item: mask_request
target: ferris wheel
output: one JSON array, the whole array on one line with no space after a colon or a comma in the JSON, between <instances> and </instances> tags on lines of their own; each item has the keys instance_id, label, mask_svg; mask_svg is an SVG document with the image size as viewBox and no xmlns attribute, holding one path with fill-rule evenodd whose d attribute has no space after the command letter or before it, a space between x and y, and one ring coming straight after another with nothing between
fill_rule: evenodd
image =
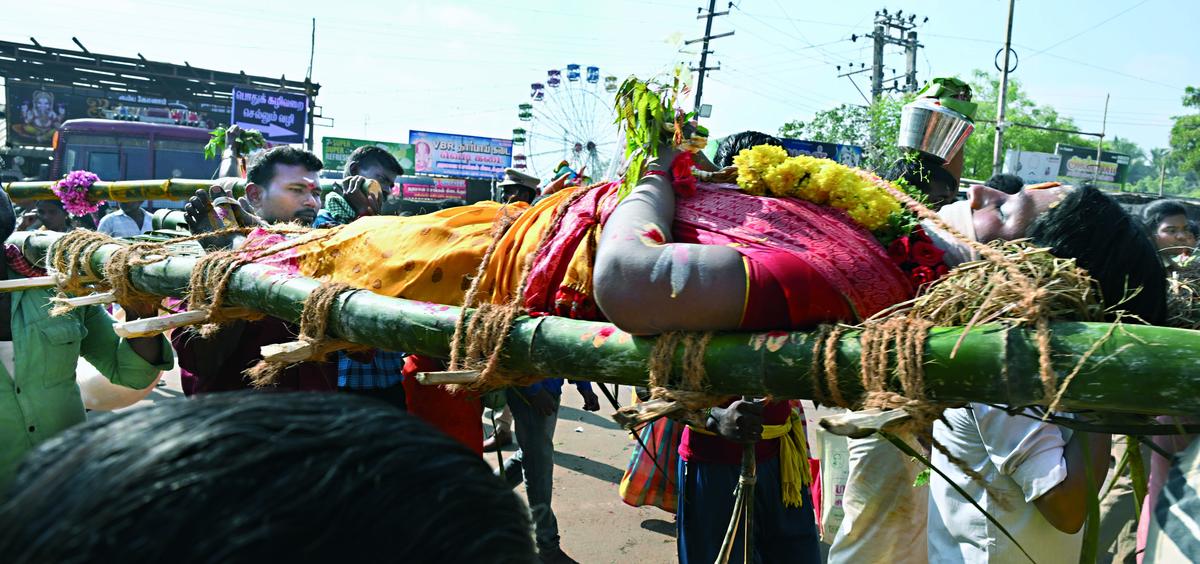
<instances>
[{"instance_id":1,"label":"ferris wheel","mask_svg":"<svg viewBox=\"0 0 1200 564\"><path fill-rule=\"evenodd\" d=\"M548 69L545 81L530 84L530 101L518 104L518 117L524 123L513 131L513 167L524 169L545 181L550 179L564 160L572 170L577 172L586 167L584 175L598 177L603 174L618 149L619 137L612 96L618 87L616 76L601 76L599 67L569 64L563 69Z\"/></svg>"}]
</instances>

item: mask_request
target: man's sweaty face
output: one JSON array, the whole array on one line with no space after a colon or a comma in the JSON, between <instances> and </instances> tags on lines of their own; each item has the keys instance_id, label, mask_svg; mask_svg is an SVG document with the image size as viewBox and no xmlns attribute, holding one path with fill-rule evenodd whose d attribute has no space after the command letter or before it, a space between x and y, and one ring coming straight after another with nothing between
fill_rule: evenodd
<instances>
[{"instance_id":1,"label":"man's sweaty face","mask_svg":"<svg viewBox=\"0 0 1200 564\"><path fill-rule=\"evenodd\" d=\"M260 217L270 223L279 223L297 221L304 225L312 225L321 206L320 198L321 194L316 171L312 171L301 165L275 164L275 176L263 192L260 201L256 203Z\"/></svg>"}]
</instances>

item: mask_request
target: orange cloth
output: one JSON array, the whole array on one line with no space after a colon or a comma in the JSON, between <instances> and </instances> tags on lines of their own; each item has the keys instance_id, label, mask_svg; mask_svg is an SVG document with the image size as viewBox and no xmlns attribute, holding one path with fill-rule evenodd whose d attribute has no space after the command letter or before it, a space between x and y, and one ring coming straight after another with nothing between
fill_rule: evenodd
<instances>
[{"instance_id":1,"label":"orange cloth","mask_svg":"<svg viewBox=\"0 0 1200 564\"><path fill-rule=\"evenodd\" d=\"M495 303L506 303L518 287L527 256L536 250L542 231L548 226L558 204L575 190L563 190L530 207L523 203L503 205L490 201L452 208L426 215L400 218L389 216L364 217L348 224L332 228L332 232L296 248L295 254L301 274L321 280L345 283L384 295L449 305L460 305L481 260L492 240L493 225L505 214L520 214L498 245L486 270L479 294Z\"/></svg>"}]
</instances>

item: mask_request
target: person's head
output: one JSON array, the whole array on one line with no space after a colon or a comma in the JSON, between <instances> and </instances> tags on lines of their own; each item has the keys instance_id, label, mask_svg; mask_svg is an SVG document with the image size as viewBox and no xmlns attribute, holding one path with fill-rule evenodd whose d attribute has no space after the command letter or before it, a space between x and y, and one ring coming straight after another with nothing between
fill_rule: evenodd
<instances>
[{"instance_id":1,"label":"person's head","mask_svg":"<svg viewBox=\"0 0 1200 564\"><path fill-rule=\"evenodd\" d=\"M70 231L72 227L70 219L61 201L55 200L38 200L35 205L38 219L47 230L62 232Z\"/></svg>"},{"instance_id":2,"label":"person's head","mask_svg":"<svg viewBox=\"0 0 1200 564\"><path fill-rule=\"evenodd\" d=\"M321 160L311 152L288 146L280 146L260 153L254 157L247 171L249 183L246 189L246 196L257 215L269 223L279 223L297 221L304 225L310 225L315 219L321 203L321 192L317 174L323 167Z\"/></svg>"},{"instance_id":3,"label":"person's head","mask_svg":"<svg viewBox=\"0 0 1200 564\"><path fill-rule=\"evenodd\" d=\"M16 210L11 200L8 195L4 190L0 190L0 242L6 241L8 237L12 235L16 228L17 222Z\"/></svg>"},{"instance_id":4,"label":"person's head","mask_svg":"<svg viewBox=\"0 0 1200 564\"><path fill-rule=\"evenodd\" d=\"M501 191L501 201L505 203L520 202L531 203L538 196L540 179L513 168L507 168L504 173L504 178L498 185Z\"/></svg>"},{"instance_id":5,"label":"person's head","mask_svg":"<svg viewBox=\"0 0 1200 564\"><path fill-rule=\"evenodd\" d=\"M945 163L937 157L922 152L913 152L897 160L887 172L885 178L893 181L901 179L927 196L927 206L935 210L945 205L955 202L958 196L958 179L944 167Z\"/></svg>"},{"instance_id":6,"label":"person's head","mask_svg":"<svg viewBox=\"0 0 1200 564\"><path fill-rule=\"evenodd\" d=\"M1008 194L1015 194L1021 190L1025 185L1025 181L1017 175L1001 173L994 175L986 181L985 185Z\"/></svg>"},{"instance_id":7,"label":"person's head","mask_svg":"<svg viewBox=\"0 0 1200 564\"><path fill-rule=\"evenodd\" d=\"M404 174L404 170L395 157L382 148L375 146L362 146L353 151L346 162L344 170L344 176L362 176L377 181L385 194L390 193L395 185L395 178Z\"/></svg>"},{"instance_id":8,"label":"person's head","mask_svg":"<svg viewBox=\"0 0 1200 564\"><path fill-rule=\"evenodd\" d=\"M1154 246L1144 233L1140 224L1113 199L1092 186L1071 187L1063 186L1041 189L1024 189L1012 195L977 184L968 191L976 240L985 243L996 239L1009 240L1028 238L1036 245L1049 248L1051 253L1060 258L1072 258L1096 281L1106 306L1119 306L1152 324L1161 324L1165 319L1165 273Z\"/></svg>"},{"instance_id":9,"label":"person's head","mask_svg":"<svg viewBox=\"0 0 1200 564\"><path fill-rule=\"evenodd\" d=\"M0 551L6 562L113 562L127 560L180 563L205 562L255 563L272 561L331 562L349 559L365 561L536 562L530 522L523 504L477 454L420 420L381 402L346 394L234 392L157 405L93 418L40 445L27 456L0 511Z\"/></svg>"},{"instance_id":10,"label":"person's head","mask_svg":"<svg viewBox=\"0 0 1200 564\"><path fill-rule=\"evenodd\" d=\"M712 163L721 168L733 165L733 160L742 150L761 145L783 146L782 142L776 137L756 131L745 131L728 136L721 141L717 149Z\"/></svg>"},{"instance_id":11,"label":"person's head","mask_svg":"<svg viewBox=\"0 0 1200 564\"><path fill-rule=\"evenodd\" d=\"M1197 243L1190 230L1186 207L1180 201L1167 199L1156 201L1146 206L1143 211L1144 226L1163 256L1174 256L1188 252Z\"/></svg>"},{"instance_id":12,"label":"person's head","mask_svg":"<svg viewBox=\"0 0 1200 564\"><path fill-rule=\"evenodd\" d=\"M133 201L129 202L119 202L119 208L127 215L139 213L141 211L141 207L144 201Z\"/></svg>"}]
</instances>

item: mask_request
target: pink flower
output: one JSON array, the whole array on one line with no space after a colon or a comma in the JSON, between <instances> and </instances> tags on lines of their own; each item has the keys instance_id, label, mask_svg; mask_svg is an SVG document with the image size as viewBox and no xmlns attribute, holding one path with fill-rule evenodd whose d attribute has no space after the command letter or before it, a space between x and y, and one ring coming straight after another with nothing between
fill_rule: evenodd
<instances>
[{"instance_id":1,"label":"pink flower","mask_svg":"<svg viewBox=\"0 0 1200 564\"><path fill-rule=\"evenodd\" d=\"M52 191L57 195L62 202L66 211L72 215L77 216L86 215L97 211L104 202L100 201L95 203L88 201L88 192L90 187L100 179L94 174L88 171L78 170L69 173L52 187Z\"/></svg>"}]
</instances>

